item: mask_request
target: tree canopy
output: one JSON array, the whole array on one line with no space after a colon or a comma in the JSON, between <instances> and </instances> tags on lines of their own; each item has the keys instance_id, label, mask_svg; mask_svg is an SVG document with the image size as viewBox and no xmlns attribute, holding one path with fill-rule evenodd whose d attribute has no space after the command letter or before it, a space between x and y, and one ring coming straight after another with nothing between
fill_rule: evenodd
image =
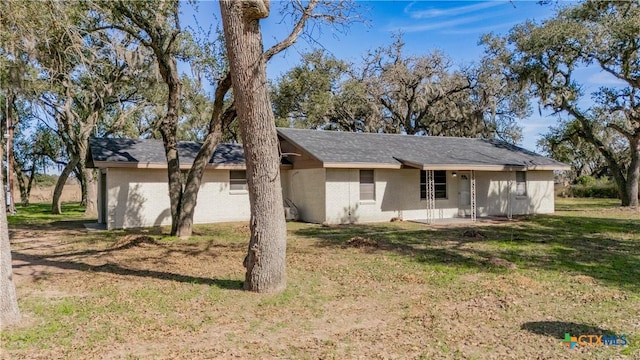
<instances>
[{"instance_id":1,"label":"tree canopy","mask_svg":"<svg viewBox=\"0 0 640 360\"><path fill-rule=\"evenodd\" d=\"M561 9L555 17L538 24L530 22L515 26L506 37L487 36L484 41L490 54L507 66L510 73L522 86L522 92L527 92L539 99L542 105L557 114L564 114L570 117L571 125L564 127L562 136L556 137L568 143L573 135L577 136L598 152L607 163L608 171L617 182L623 206L638 206L638 182L640 178L640 64L638 60L640 44L640 4L636 1L625 2L605 1L586 1L578 5ZM595 67L617 79L619 85L602 87L590 94L585 94L583 88L576 78L576 70L586 66ZM585 146L571 146L578 151Z\"/></svg>"},{"instance_id":2,"label":"tree canopy","mask_svg":"<svg viewBox=\"0 0 640 360\"><path fill-rule=\"evenodd\" d=\"M521 131L516 121L529 113L528 101L515 90L492 58L483 59L478 65L463 68L454 66L452 60L442 52L436 51L423 55L405 55L402 37L398 35L391 45L378 48L365 56L361 64L349 64L319 50L304 55L301 64L295 67L278 79L271 89L274 110L280 124L302 127L356 131L494 138L498 137L513 143L520 141Z\"/></svg>"}]
</instances>

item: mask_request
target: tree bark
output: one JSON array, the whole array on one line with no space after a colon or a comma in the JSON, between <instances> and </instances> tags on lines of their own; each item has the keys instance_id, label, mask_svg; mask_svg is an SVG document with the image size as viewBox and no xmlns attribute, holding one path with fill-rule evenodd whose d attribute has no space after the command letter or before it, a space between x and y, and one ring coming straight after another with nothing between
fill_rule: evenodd
<instances>
[{"instance_id":1,"label":"tree bark","mask_svg":"<svg viewBox=\"0 0 640 360\"><path fill-rule=\"evenodd\" d=\"M15 212L15 203L13 173L13 164L15 164L15 160L13 148L14 132L13 110L14 102L13 91L8 91L7 94L8 99L7 102L7 132L8 136L7 141L7 184L9 200L7 211L13 215Z\"/></svg>"},{"instance_id":2,"label":"tree bark","mask_svg":"<svg viewBox=\"0 0 640 360\"><path fill-rule=\"evenodd\" d=\"M81 197L80 206L85 207L87 203L87 192L85 176L81 163L81 161L79 161L77 166L74 168L73 172L80 185L81 189Z\"/></svg>"},{"instance_id":3,"label":"tree bark","mask_svg":"<svg viewBox=\"0 0 640 360\"><path fill-rule=\"evenodd\" d=\"M578 135L583 139L594 146L599 153L603 156L618 187L618 191L621 201L621 206L629 206L632 202L629 192L629 188L634 186L629 184L629 179L628 175L631 174L631 166L626 177L622 167L617 160L615 154L596 134L587 118L576 108L564 104L559 109L567 112L578 120L581 126ZM635 166L633 163L633 154L632 161L633 168L638 168L640 165L636 160ZM633 150L634 147L634 141L630 140L630 145ZM636 151L639 144L635 141L635 145ZM636 189L637 189L637 179L636 177ZM636 190L636 200L638 195Z\"/></svg>"},{"instance_id":4,"label":"tree bark","mask_svg":"<svg viewBox=\"0 0 640 360\"><path fill-rule=\"evenodd\" d=\"M85 130L82 134L83 135L77 146L78 150L79 158L77 169L79 174L78 178L81 179L83 204L85 207L85 211L84 215L87 217L97 217L97 181L94 170L86 167L86 161L88 153L89 141L89 132ZM95 123L94 120L91 124Z\"/></svg>"},{"instance_id":5,"label":"tree bark","mask_svg":"<svg viewBox=\"0 0 640 360\"><path fill-rule=\"evenodd\" d=\"M97 179L95 175L95 170L84 167L83 173L84 173L85 184L86 192L86 204L84 216L88 217L97 217L97 196L98 198L97 189Z\"/></svg>"},{"instance_id":6,"label":"tree bark","mask_svg":"<svg viewBox=\"0 0 640 360\"><path fill-rule=\"evenodd\" d=\"M180 104L180 100L181 84L180 86L177 70L177 65L175 59L167 59L158 62L165 65L160 66L163 75L168 86L169 93L167 103L167 112L160 127L160 130L163 140L168 167L168 177L171 215L172 222L171 235L176 235L180 216L180 206L182 199L183 189L182 176L179 162L177 142L176 138L178 117L178 111Z\"/></svg>"},{"instance_id":7,"label":"tree bark","mask_svg":"<svg viewBox=\"0 0 640 360\"><path fill-rule=\"evenodd\" d=\"M189 171L182 196L182 203L180 207L180 216L176 234L181 238L187 238L192 235L193 225L193 220L198 194L205 168L222 138L223 122L230 121L235 117L235 110L233 106L229 107L223 114L224 96L231 87L231 79L228 74L224 79L219 82L215 93L215 97L212 114L209 126L209 132Z\"/></svg>"},{"instance_id":8,"label":"tree bark","mask_svg":"<svg viewBox=\"0 0 640 360\"><path fill-rule=\"evenodd\" d=\"M15 159L13 165L15 171L20 193L21 203L23 207L29 206L29 199L31 184L30 182L31 178L27 178L24 173L24 172Z\"/></svg>"},{"instance_id":9,"label":"tree bark","mask_svg":"<svg viewBox=\"0 0 640 360\"><path fill-rule=\"evenodd\" d=\"M636 138L630 140L631 160L627 173L627 178L626 191L629 203L628 202L628 206L634 207L638 207L638 196L640 176L640 139Z\"/></svg>"},{"instance_id":10,"label":"tree bark","mask_svg":"<svg viewBox=\"0 0 640 360\"><path fill-rule=\"evenodd\" d=\"M15 323L19 322L21 318L18 306L15 285L13 279L11 253L7 219L6 214L6 210L4 206L0 206L0 329ZM0 201L5 202L5 194L3 190L0 195ZM2 158L2 148L0 145L0 158ZM2 174L0 171L0 183L2 183Z\"/></svg>"},{"instance_id":11,"label":"tree bark","mask_svg":"<svg viewBox=\"0 0 640 360\"><path fill-rule=\"evenodd\" d=\"M60 214L62 213L60 200L64 186L69 176L80 160L77 156L73 156L69 162L65 167L59 177L56 183L53 194L52 205L52 214Z\"/></svg>"},{"instance_id":12,"label":"tree bark","mask_svg":"<svg viewBox=\"0 0 640 360\"><path fill-rule=\"evenodd\" d=\"M195 210L197 203L197 198L205 168L222 138L222 128L220 125L217 130L208 134L188 174L184 190L182 194L182 202L180 208L179 221L177 225L176 235L182 238L187 238L192 235L193 227L193 221Z\"/></svg>"},{"instance_id":13,"label":"tree bark","mask_svg":"<svg viewBox=\"0 0 640 360\"><path fill-rule=\"evenodd\" d=\"M226 45L237 111L241 129L246 162L251 212L250 228L251 236L244 264L247 270L243 289L259 292L276 292L284 290L286 286L286 225L284 215L280 177L280 157L275 122L268 94L266 71L259 20L269 15L269 1L224 1L220 3Z\"/></svg>"}]
</instances>

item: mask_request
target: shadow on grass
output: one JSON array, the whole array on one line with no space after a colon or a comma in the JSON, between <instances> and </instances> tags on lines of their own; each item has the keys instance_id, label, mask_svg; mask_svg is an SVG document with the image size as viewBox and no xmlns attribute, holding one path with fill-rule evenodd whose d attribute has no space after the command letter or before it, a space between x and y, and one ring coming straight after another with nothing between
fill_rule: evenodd
<instances>
[{"instance_id":1,"label":"shadow on grass","mask_svg":"<svg viewBox=\"0 0 640 360\"><path fill-rule=\"evenodd\" d=\"M499 225L456 226L448 228L425 227L417 230L407 229L391 224L324 227L308 227L295 230L293 234L318 239L319 246L334 247L344 247L347 240L355 236L369 237L377 242L380 250L392 251L417 261L432 264L474 268L480 271L497 268L489 260L495 258L504 259L522 269L536 269L556 271L564 275L586 275L609 285L615 285L640 293L640 219L618 219L552 215L548 216L538 215ZM482 236L470 237L462 235L468 230L478 230Z\"/></svg>"},{"instance_id":2,"label":"shadow on grass","mask_svg":"<svg viewBox=\"0 0 640 360\"><path fill-rule=\"evenodd\" d=\"M13 259L26 262L26 264L22 264L14 265L15 268L34 265L47 266L68 270L85 271L107 273L126 276L132 276L174 281L185 283L210 285L218 287L222 289L238 290L243 288L243 282L238 280L218 279L207 278L192 276L160 271L131 269L115 264L110 263L102 265L94 265L73 261L64 261L52 260L45 256L27 254L19 252L12 252Z\"/></svg>"},{"instance_id":3,"label":"shadow on grass","mask_svg":"<svg viewBox=\"0 0 640 360\"><path fill-rule=\"evenodd\" d=\"M522 324L521 329L537 334L552 337L563 340L567 332L573 335L615 335L613 331L589 325L571 322L553 321L541 321L537 322L529 322Z\"/></svg>"}]
</instances>

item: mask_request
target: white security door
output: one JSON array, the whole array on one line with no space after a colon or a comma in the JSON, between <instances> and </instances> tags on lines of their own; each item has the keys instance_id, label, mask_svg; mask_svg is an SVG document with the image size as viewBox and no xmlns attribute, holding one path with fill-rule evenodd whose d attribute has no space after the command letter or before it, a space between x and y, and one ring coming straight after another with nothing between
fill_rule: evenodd
<instances>
[{"instance_id":1,"label":"white security door","mask_svg":"<svg viewBox=\"0 0 640 360\"><path fill-rule=\"evenodd\" d=\"M471 201L470 178L470 174L467 172L458 172L459 208L459 216L463 217L471 215Z\"/></svg>"}]
</instances>

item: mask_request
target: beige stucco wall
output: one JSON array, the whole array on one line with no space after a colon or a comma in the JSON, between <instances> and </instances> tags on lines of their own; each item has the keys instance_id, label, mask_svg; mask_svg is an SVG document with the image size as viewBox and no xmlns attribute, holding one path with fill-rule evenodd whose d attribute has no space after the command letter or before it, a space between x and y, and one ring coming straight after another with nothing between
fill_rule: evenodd
<instances>
[{"instance_id":1,"label":"beige stucco wall","mask_svg":"<svg viewBox=\"0 0 640 360\"><path fill-rule=\"evenodd\" d=\"M298 210L300 220L309 222L320 223L325 221L325 168L318 168L316 169L311 169L291 170L287 171L288 192L285 192L285 196L289 199L293 201Z\"/></svg>"},{"instance_id":2,"label":"beige stucco wall","mask_svg":"<svg viewBox=\"0 0 640 360\"><path fill-rule=\"evenodd\" d=\"M409 220L427 218L426 201L420 199L420 178L418 169L374 169L375 201L359 201L359 169L321 169L284 170L281 175L284 198L292 200L298 209L301 221L339 223L390 221L394 216ZM107 225L109 229L166 225L171 223L166 169L129 169L109 168L107 172ZM477 207L477 216L506 215L510 205L513 214L550 213L554 212L553 171L527 171L527 197L515 197L515 172L486 172L476 171ZM229 170L208 170L204 176L194 217L194 223L207 223L229 221L247 221L250 217L249 197L247 192L230 192L229 187ZM459 182L465 172L457 172L458 177L453 177L451 171L447 171L447 199L436 200L436 218L450 218L459 216Z\"/></svg>"},{"instance_id":3,"label":"beige stucco wall","mask_svg":"<svg viewBox=\"0 0 640 360\"><path fill-rule=\"evenodd\" d=\"M327 169L326 176L326 222L332 223L372 222L387 221L394 217L400 217L406 220L417 219L423 219L427 218L426 201L420 199L420 172L416 169L374 169L375 193L375 201L361 201L359 190L359 169ZM447 199L436 200L436 217L447 218L458 216L458 187L456 179L447 171Z\"/></svg>"},{"instance_id":4,"label":"beige stucco wall","mask_svg":"<svg viewBox=\"0 0 640 360\"><path fill-rule=\"evenodd\" d=\"M514 214L542 214L553 213L555 208L554 201L554 178L553 171L527 171L527 194L526 201L519 201L516 198L516 205L514 208Z\"/></svg>"},{"instance_id":5,"label":"beige stucco wall","mask_svg":"<svg viewBox=\"0 0 640 360\"><path fill-rule=\"evenodd\" d=\"M230 174L229 170L210 170L205 172L202 181L198 196L198 202L195 210L194 219L194 223L199 224L216 222L237 221L248 221L250 218L250 207L248 191L229 191L229 184Z\"/></svg>"},{"instance_id":6,"label":"beige stucco wall","mask_svg":"<svg viewBox=\"0 0 640 360\"><path fill-rule=\"evenodd\" d=\"M526 171L527 185L527 196L515 196L516 178L515 172L476 172L478 216L499 215L507 215L510 206L513 215L554 213L554 180L553 171Z\"/></svg>"},{"instance_id":7,"label":"beige stucco wall","mask_svg":"<svg viewBox=\"0 0 640 360\"><path fill-rule=\"evenodd\" d=\"M171 224L170 207L166 169L128 169L110 168L107 172L107 208L108 218L107 225L108 229L167 225ZM194 216L194 223L207 223L229 221L242 221L249 220L250 214L249 198L247 191L235 192L229 192L229 170L207 170L204 175L202 185L199 192L197 205Z\"/></svg>"},{"instance_id":8,"label":"beige stucco wall","mask_svg":"<svg viewBox=\"0 0 640 360\"><path fill-rule=\"evenodd\" d=\"M503 172L491 172L475 171L476 183L476 192L477 216L507 215L508 210L508 200L512 192L515 192L515 173ZM509 190L509 178L512 182L512 190Z\"/></svg>"}]
</instances>

